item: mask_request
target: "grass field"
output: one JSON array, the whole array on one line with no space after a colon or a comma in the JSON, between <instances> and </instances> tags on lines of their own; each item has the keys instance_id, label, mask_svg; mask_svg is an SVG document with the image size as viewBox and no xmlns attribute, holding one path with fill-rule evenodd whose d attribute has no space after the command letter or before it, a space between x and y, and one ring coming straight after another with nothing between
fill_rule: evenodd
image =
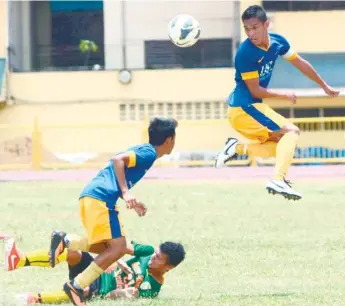
<instances>
[{"instance_id":1,"label":"grass field","mask_svg":"<svg viewBox=\"0 0 345 306\"><path fill-rule=\"evenodd\" d=\"M120 203L124 223L129 237L144 243L156 244L169 239L183 242L187 251L187 258L178 268L168 274L159 298L153 301L117 302L95 301L91 305L265 305L345 305L345 283L344 268L345 246L344 231L345 209L344 203L345 193L344 182L338 181L300 183L296 186L306 198L299 202L289 202L282 198L265 194L264 181L234 184L228 181L199 182L145 181L132 191L149 206L147 217L139 218L131 211L126 211L124 204ZM48 246L51 229L62 229L69 232L84 233L78 217L78 195L84 183L58 182L7 182L0 185L0 232L15 233L19 247L27 251ZM54 269L26 268L12 272L0 272L0 306L15 305L11 298L18 292L50 290L60 289L67 278L67 266L63 264Z\"/></svg>"}]
</instances>

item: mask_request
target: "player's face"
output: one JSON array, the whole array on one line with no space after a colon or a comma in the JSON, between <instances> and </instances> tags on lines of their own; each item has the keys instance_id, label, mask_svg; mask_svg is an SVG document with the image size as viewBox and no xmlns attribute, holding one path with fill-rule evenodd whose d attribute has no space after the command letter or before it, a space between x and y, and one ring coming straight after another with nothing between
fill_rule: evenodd
<instances>
[{"instance_id":1,"label":"player's face","mask_svg":"<svg viewBox=\"0 0 345 306\"><path fill-rule=\"evenodd\" d=\"M167 138L165 142L166 150L166 154L170 154L174 148L175 144L175 141L176 135L175 136Z\"/></svg>"},{"instance_id":2,"label":"player's face","mask_svg":"<svg viewBox=\"0 0 345 306\"><path fill-rule=\"evenodd\" d=\"M155 253L153 254L149 263L149 268L159 270L165 270L166 266L167 268L168 259L167 255L162 252L161 251L158 247L155 251Z\"/></svg>"},{"instance_id":3,"label":"player's face","mask_svg":"<svg viewBox=\"0 0 345 306\"><path fill-rule=\"evenodd\" d=\"M261 21L257 18L251 18L243 21L245 33L252 43L259 46L264 42L267 36L267 32L269 24L269 21L263 22Z\"/></svg>"}]
</instances>

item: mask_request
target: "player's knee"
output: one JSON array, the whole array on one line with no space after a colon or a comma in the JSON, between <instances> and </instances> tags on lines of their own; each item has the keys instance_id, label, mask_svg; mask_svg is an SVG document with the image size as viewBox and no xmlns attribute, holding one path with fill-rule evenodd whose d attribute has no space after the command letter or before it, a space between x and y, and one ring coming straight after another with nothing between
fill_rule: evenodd
<instances>
[{"instance_id":1,"label":"player's knee","mask_svg":"<svg viewBox=\"0 0 345 306\"><path fill-rule=\"evenodd\" d=\"M80 251L76 251L68 249L67 252L67 256L66 260L69 266L75 266L80 263L80 262L82 258L82 252Z\"/></svg>"},{"instance_id":2,"label":"player's knee","mask_svg":"<svg viewBox=\"0 0 345 306\"><path fill-rule=\"evenodd\" d=\"M292 132L293 132L298 135L300 134L300 130L299 127L298 127L294 125L293 126L293 127L291 131Z\"/></svg>"},{"instance_id":3,"label":"player's knee","mask_svg":"<svg viewBox=\"0 0 345 306\"><path fill-rule=\"evenodd\" d=\"M113 254L115 258L116 257L120 256L121 257L125 255L126 255L127 250L127 246L125 237L121 237L116 239L111 240L108 244L108 248L110 249L111 254Z\"/></svg>"},{"instance_id":4,"label":"player's knee","mask_svg":"<svg viewBox=\"0 0 345 306\"><path fill-rule=\"evenodd\" d=\"M288 133L294 133L298 135L300 134L300 130L297 126L293 124L291 124L284 126L281 130L281 132L285 134Z\"/></svg>"}]
</instances>

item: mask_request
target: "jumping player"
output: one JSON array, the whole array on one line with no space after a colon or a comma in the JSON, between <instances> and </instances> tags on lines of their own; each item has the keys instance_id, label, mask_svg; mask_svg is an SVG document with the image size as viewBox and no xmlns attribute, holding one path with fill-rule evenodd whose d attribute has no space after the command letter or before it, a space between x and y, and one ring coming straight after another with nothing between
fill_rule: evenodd
<instances>
[{"instance_id":1,"label":"jumping player","mask_svg":"<svg viewBox=\"0 0 345 306\"><path fill-rule=\"evenodd\" d=\"M146 206L128 192L145 174L151 167L156 159L166 154L170 154L174 147L175 141L175 130L178 122L174 119L154 118L148 127L149 143L132 147L126 151L116 154L104 169L99 172L96 177L89 182L81 193L79 201L81 219L87 233L87 238L81 237L60 232L53 232L51 236L50 253L50 261L52 268L66 247L71 250L88 251L99 254L87 268L73 279L64 284L64 290L74 304L78 306L86 305L83 290L99 277L108 267L123 256L126 250L126 239L120 219L117 202L120 197L126 202L128 209L134 209L140 217L146 214Z\"/></svg>"},{"instance_id":2,"label":"jumping player","mask_svg":"<svg viewBox=\"0 0 345 306\"><path fill-rule=\"evenodd\" d=\"M276 60L279 56L288 61L298 69L306 76L318 84L326 94L332 97L338 96L339 92L331 87L320 77L311 64L298 55L290 46L287 40L279 34L268 33L269 22L263 8L256 4L247 8L242 15L242 20L246 34L248 38L239 46L235 58L235 67L236 71L235 78L236 86L230 95L228 101L228 118L233 128L242 135L253 142L247 145L241 144L236 138L229 138L226 142L224 149L217 156L215 164L217 168L222 167L228 161L239 155L247 154L260 157L276 157L275 174L265 187L272 194L278 193L289 199L297 200L303 198L300 193L292 189L286 178L287 172L293 158L300 132L299 128L286 119L262 102L262 99L273 98L287 99L296 104L296 94L267 89Z\"/></svg>"},{"instance_id":3,"label":"jumping player","mask_svg":"<svg viewBox=\"0 0 345 306\"><path fill-rule=\"evenodd\" d=\"M185 252L184 248L180 243L168 242L164 242L156 249L152 246L132 242L128 244L126 253L133 256L125 261L119 260L104 272L99 277L83 290L83 296L87 300L99 297L108 299L129 298L152 298L157 297L164 282L164 275L169 271L173 269L183 261L185 257ZM7 248L6 261L6 269L9 271L31 266L50 267L48 253L47 249L24 254L18 251L13 240ZM65 249L63 253L59 256L59 263L67 261L69 270L69 279L73 279L80 273L86 269L94 260L90 253ZM53 304L57 303L68 302L69 298L63 290L52 292L26 293L18 294L15 298L20 305L41 304ZM16 265L12 264L12 257L16 257Z\"/></svg>"}]
</instances>

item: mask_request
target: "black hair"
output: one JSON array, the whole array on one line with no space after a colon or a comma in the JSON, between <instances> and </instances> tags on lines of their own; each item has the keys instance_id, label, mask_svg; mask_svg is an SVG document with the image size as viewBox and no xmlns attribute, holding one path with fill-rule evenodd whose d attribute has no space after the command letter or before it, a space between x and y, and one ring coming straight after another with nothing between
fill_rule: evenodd
<instances>
[{"instance_id":1,"label":"black hair","mask_svg":"<svg viewBox=\"0 0 345 306\"><path fill-rule=\"evenodd\" d=\"M246 20L253 18L256 18L263 22L266 22L268 19L265 11L261 6L257 5L251 5L253 6L249 6L243 13L241 17L242 19L242 23L245 19Z\"/></svg>"},{"instance_id":2,"label":"black hair","mask_svg":"<svg viewBox=\"0 0 345 306\"><path fill-rule=\"evenodd\" d=\"M175 135L175 130L178 124L176 120L174 119L166 118L154 117L150 122L148 130L149 138L149 143L154 146L158 146L163 144L167 138L176 136Z\"/></svg>"},{"instance_id":3,"label":"black hair","mask_svg":"<svg viewBox=\"0 0 345 306\"><path fill-rule=\"evenodd\" d=\"M159 248L160 248L161 252L167 255L168 259L168 264L175 266L179 265L185 258L186 253L182 244L168 241L163 243L162 243Z\"/></svg>"}]
</instances>

